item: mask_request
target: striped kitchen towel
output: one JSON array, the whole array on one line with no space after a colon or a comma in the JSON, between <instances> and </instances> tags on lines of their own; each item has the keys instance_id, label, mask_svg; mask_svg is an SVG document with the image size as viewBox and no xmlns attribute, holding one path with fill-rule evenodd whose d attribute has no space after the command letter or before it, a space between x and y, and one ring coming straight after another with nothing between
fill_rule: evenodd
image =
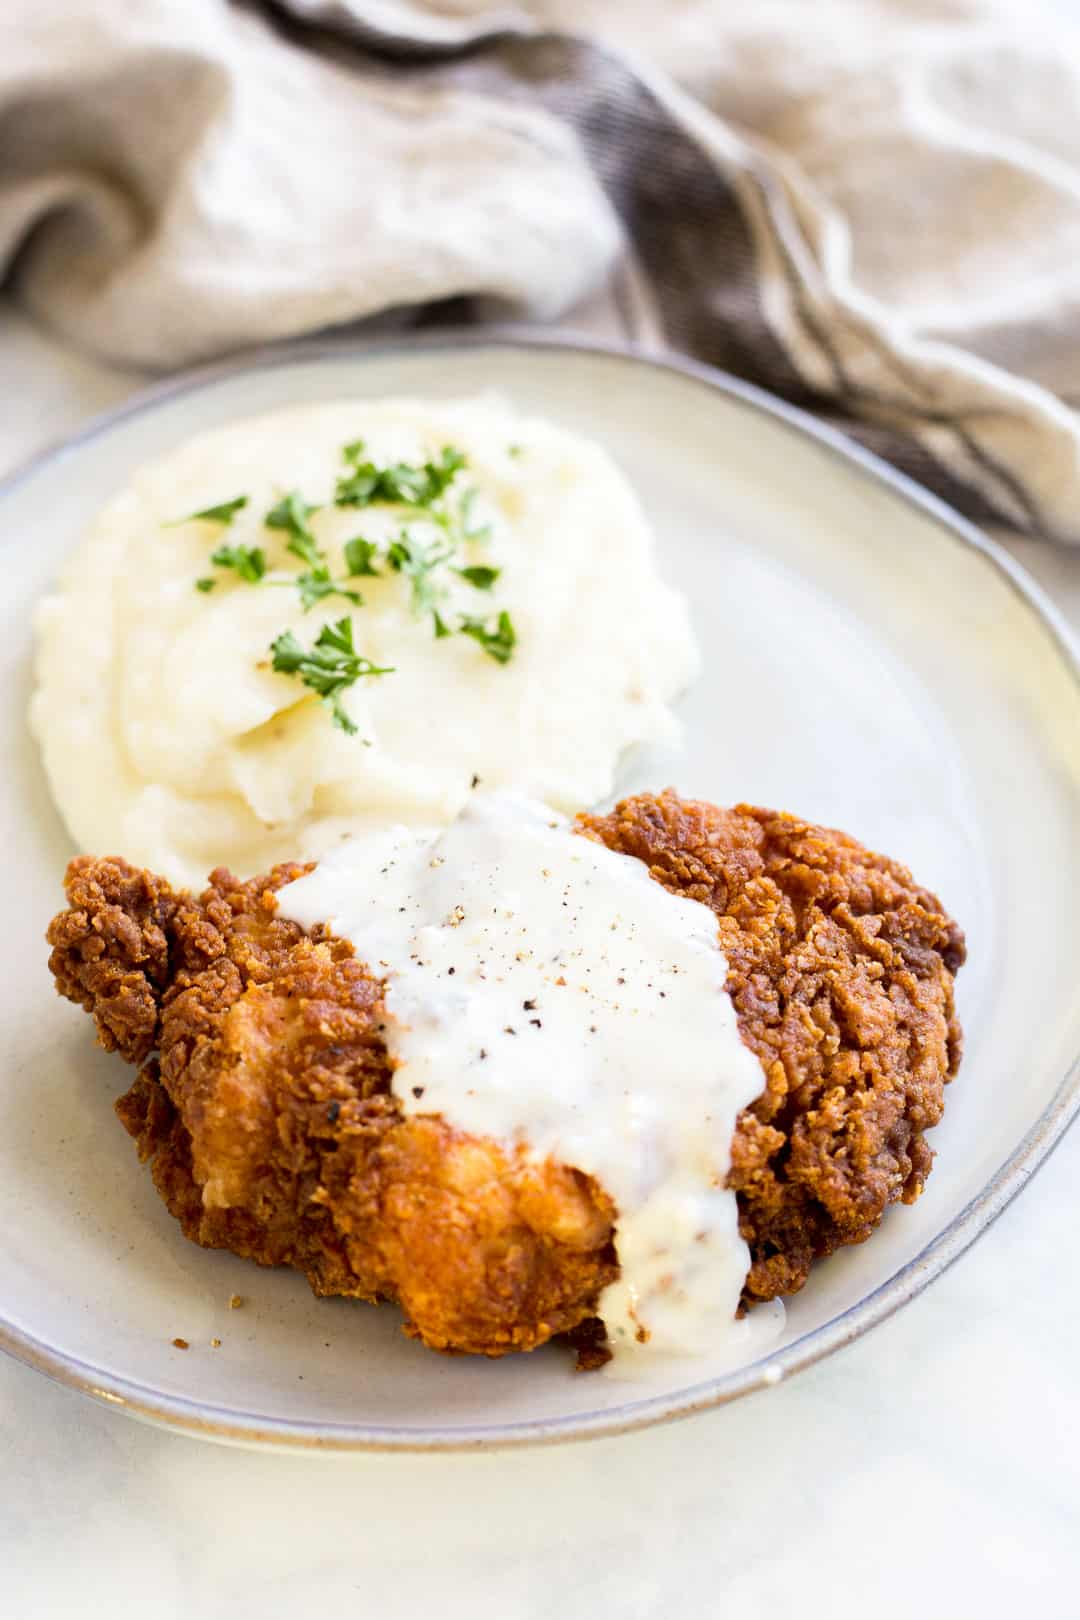
<instances>
[{"instance_id":1,"label":"striped kitchen towel","mask_svg":"<svg viewBox=\"0 0 1080 1620\"><path fill-rule=\"evenodd\" d=\"M628 336L647 347L674 348L748 378L843 428L975 517L1039 536L1080 541L1080 436L1072 405L1080 390L1080 34L1030 0L765 0L740 8L718 0L279 0L275 5L194 0L8 0L0 25L0 260L11 295L57 330L109 357L161 369L247 344L364 320L379 326L445 319L562 321L605 298Z\"/></svg>"}]
</instances>

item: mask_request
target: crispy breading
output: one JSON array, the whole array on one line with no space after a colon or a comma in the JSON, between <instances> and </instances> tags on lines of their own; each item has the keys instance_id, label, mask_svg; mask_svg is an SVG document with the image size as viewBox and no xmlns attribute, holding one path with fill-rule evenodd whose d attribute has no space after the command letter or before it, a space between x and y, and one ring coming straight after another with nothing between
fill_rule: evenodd
<instances>
[{"instance_id":1,"label":"crispy breading","mask_svg":"<svg viewBox=\"0 0 1080 1620\"><path fill-rule=\"evenodd\" d=\"M402 1115L383 1038L382 984L326 929L304 930L276 915L275 891L309 868L291 864L244 884L218 869L198 900L121 861L83 858L70 863L66 883L69 906L48 929L57 990L94 1014L101 1045L144 1067L117 1108L168 1207L193 1241L304 1271L316 1293L400 1301L412 1332L432 1347L500 1355L572 1330L583 1366L605 1358L595 1313L600 1290L617 1275L615 1206L593 1177L456 1130L439 1117ZM944 1084L955 1072L961 1050L951 984L965 952L959 929L904 869L842 835L751 806L725 811L667 794L627 799L609 816L581 816L581 832L646 863L655 879L715 911L742 1038L763 1064L763 1094L738 1118L730 1175L752 1261L743 1296L748 1304L801 1288L814 1259L869 1236L889 1203L916 1199L932 1163L924 1132L941 1116Z\"/></svg>"},{"instance_id":2,"label":"crispy breading","mask_svg":"<svg viewBox=\"0 0 1080 1620\"><path fill-rule=\"evenodd\" d=\"M305 1272L316 1293L401 1301L413 1331L431 1346L495 1354L531 1347L576 1324L617 1271L612 1244L613 1205L591 1179L563 1166L543 1166L433 1118L405 1119L391 1089L392 1068L382 1037L382 988L345 943L322 932L315 939L275 914L274 891L307 869L288 865L245 885L219 869L198 902L118 860L73 861L66 881L71 906L49 929L52 968L60 991L95 1014L102 1044L137 1064L156 1052L117 1107L165 1202L191 1240L270 1264L290 1264Z\"/></svg>"},{"instance_id":3,"label":"crispy breading","mask_svg":"<svg viewBox=\"0 0 1080 1620\"><path fill-rule=\"evenodd\" d=\"M739 1116L728 1183L738 1192L741 1228L753 1258L744 1293L748 1302L789 1294L803 1286L813 1260L868 1237L891 1202L913 1202L921 1192L933 1158L924 1133L942 1117L944 1084L957 1073L962 1039L954 1008L953 976L965 958L964 936L934 896L916 886L904 866L868 851L844 834L749 805L723 810L668 793L625 800L610 816L581 818L591 836L646 863L652 875L672 891L706 903L716 914L741 1036L762 1064L765 1085L761 1097Z\"/></svg>"}]
</instances>

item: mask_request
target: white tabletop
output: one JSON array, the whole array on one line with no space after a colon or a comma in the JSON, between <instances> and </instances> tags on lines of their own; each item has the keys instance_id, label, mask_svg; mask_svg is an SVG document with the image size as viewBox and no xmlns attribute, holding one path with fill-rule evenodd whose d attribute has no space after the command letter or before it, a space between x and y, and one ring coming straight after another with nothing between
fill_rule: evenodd
<instances>
[{"instance_id":1,"label":"white tabletop","mask_svg":"<svg viewBox=\"0 0 1080 1620\"><path fill-rule=\"evenodd\" d=\"M856 1345L777 1389L693 1420L606 1442L484 1456L278 1456L228 1450L144 1428L0 1356L0 1614L20 1620L75 1616L80 1620L213 1620L323 1615L521 1620L737 1614L740 1620L815 1620L1010 1617L1021 1607L1045 1620L1076 1620L1080 1612L1080 1314L1073 1247L1080 1229L1080 1131L1074 1131L1026 1193L949 1273L903 1312ZM0 307L0 473L137 387L137 380L79 358ZM1080 556L1015 542L1012 546L1080 627Z\"/></svg>"}]
</instances>

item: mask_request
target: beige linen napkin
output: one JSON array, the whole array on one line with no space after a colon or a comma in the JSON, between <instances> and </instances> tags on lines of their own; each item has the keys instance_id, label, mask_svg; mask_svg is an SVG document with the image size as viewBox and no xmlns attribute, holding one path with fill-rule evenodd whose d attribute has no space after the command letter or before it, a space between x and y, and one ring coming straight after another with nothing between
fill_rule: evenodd
<instances>
[{"instance_id":1,"label":"beige linen napkin","mask_svg":"<svg viewBox=\"0 0 1080 1620\"><path fill-rule=\"evenodd\" d=\"M550 322L603 285L614 264L632 265L636 335L733 370L838 423L974 515L1041 535L1080 540L1080 438L1069 400L1080 396L1080 42L1038 5L979 0L666 0L538 0L518 5L473 0L282 0L277 6L192 0L9 0L0 17L0 258L11 294L55 330L109 358L159 368L363 317L406 319L501 313Z\"/></svg>"}]
</instances>

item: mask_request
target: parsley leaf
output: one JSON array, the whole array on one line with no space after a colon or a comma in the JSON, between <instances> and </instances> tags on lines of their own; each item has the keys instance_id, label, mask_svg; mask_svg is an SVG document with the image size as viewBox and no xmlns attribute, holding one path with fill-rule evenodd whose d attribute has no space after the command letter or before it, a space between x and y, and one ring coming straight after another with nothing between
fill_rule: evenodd
<instances>
[{"instance_id":1,"label":"parsley leaf","mask_svg":"<svg viewBox=\"0 0 1080 1620\"><path fill-rule=\"evenodd\" d=\"M499 578L501 573L499 568L481 565L474 565L454 570L458 575L476 588L482 590L490 590Z\"/></svg>"},{"instance_id":2,"label":"parsley leaf","mask_svg":"<svg viewBox=\"0 0 1080 1620\"><path fill-rule=\"evenodd\" d=\"M354 461L350 472L336 482L335 503L340 506L364 507L378 502L394 504L422 504L422 470L404 463L381 469L371 461Z\"/></svg>"},{"instance_id":3,"label":"parsley leaf","mask_svg":"<svg viewBox=\"0 0 1080 1620\"><path fill-rule=\"evenodd\" d=\"M421 465L402 463L380 468L372 460L362 461L363 441L345 447L343 453L351 470L337 481L335 499L336 505L362 507L378 503L432 508L466 464L465 454L451 446L444 447L437 460L427 460Z\"/></svg>"},{"instance_id":4,"label":"parsley leaf","mask_svg":"<svg viewBox=\"0 0 1080 1620\"><path fill-rule=\"evenodd\" d=\"M359 507L371 504L379 479L379 471L373 463L361 463L357 461L352 464L352 471L338 478L335 487L335 504L339 506L354 506Z\"/></svg>"},{"instance_id":5,"label":"parsley leaf","mask_svg":"<svg viewBox=\"0 0 1080 1620\"><path fill-rule=\"evenodd\" d=\"M214 589L217 582L213 577L203 577L195 580L195 588L202 593L208 593Z\"/></svg>"},{"instance_id":6,"label":"parsley leaf","mask_svg":"<svg viewBox=\"0 0 1080 1620\"><path fill-rule=\"evenodd\" d=\"M264 523L267 528L286 532L289 536L286 549L315 569L326 561L309 527L308 521L311 515L317 508L308 504L297 490L292 490L264 517Z\"/></svg>"},{"instance_id":7,"label":"parsley leaf","mask_svg":"<svg viewBox=\"0 0 1080 1620\"><path fill-rule=\"evenodd\" d=\"M452 554L452 550L438 544L426 547L403 529L397 540L393 541L388 548L386 558L388 566L394 571L405 574L410 580L413 611L418 615L430 610L441 593L433 577L435 572Z\"/></svg>"},{"instance_id":8,"label":"parsley leaf","mask_svg":"<svg viewBox=\"0 0 1080 1620\"><path fill-rule=\"evenodd\" d=\"M261 548L238 545L234 547L223 545L212 553L210 560L213 565L221 568L234 569L241 579L250 584L257 584L262 578L266 570L265 554Z\"/></svg>"},{"instance_id":9,"label":"parsley leaf","mask_svg":"<svg viewBox=\"0 0 1080 1620\"><path fill-rule=\"evenodd\" d=\"M482 619L464 618L459 627L459 633L472 637L493 658L502 665L509 662L516 644L516 634L509 613L503 610L498 616L493 630Z\"/></svg>"},{"instance_id":10,"label":"parsley leaf","mask_svg":"<svg viewBox=\"0 0 1080 1620\"><path fill-rule=\"evenodd\" d=\"M475 487L470 487L465 493L460 503L459 518L463 535L466 540L481 542L490 539L492 531L491 524L474 524L473 514L478 492Z\"/></svg>"},{"instance_id":11,"label":"parsley leaf","mask_svg":"<svg viewBox=\"0 0 1080 1620\"><path fill-rule=\"evenodd\" d=\"M334 724L349 735L354 735L358 729L341 704L341 694L359 678L393 673L393 667L380 667L354 650L351 619L344 617L335 624L323 626L310 650L304 649L292 631L285 631L271 643L272 667L278 673L296 676L331 707Z\"/></svg>"},{"instance_id":12,"label":"parsley leaf","mask_svg":"<svg viewBox=\"0 0 1080 1620\"><path fill-rule=\"evenodd\" d=\"M437 461L428 460L424 465L424 473L430 493L428 499L435 500L446 490L456 477L458 472L464 470L467 465L467 459L463 452L452 446L445 445Z\"/></svg>"},{"instance_id":13,"label":"parsley leaf","mask_svg":"<svg viewBox=\"0 0 1080 1620\"><path fill-rule=\"evenodd\" d=\"M286 531L292 534L303 534L308 532L307 525L308 518L315 509L306 502L298 490L293 490L284 496L264 518L265 526L272 529Z\"/></svg>"},{"instance_id":14,"label":"parsley leaf","mask_svg":"<svg viewBox=\"0 0 1080 1620\"><path fill-rule=\"evenodd\" d=\"M349 576L377 576L379 572L373 565L373 558L379 553L376 544L361 537L357 537L345 543L344 554Z\"/></svg>"},{"instance_id":15,"label":"parsley leaf","mask_svg":"<svg viewBox=\"0 0 1080 1620\"><path fill-rule=\"evenodd\" d=\"M177 526L189 522L200 521L216 523L227 526L231 524L236 514L248 505L248 497L244 495L227 502L198 511L180 519L174 520L166 526Z\"/></svg>"},{"instance_id":16,"label":"parsley leaf","mask_svg":"<svg viewBox=\"0 0 1080 1620\"><path fill-rule=\"evenodd\" d=\"M310 529L309 518L318 508L309 504L296 489L287 494L266 516L264 522L266 527L284 532L289 536L286 549L308 565L306 571L297 576L293 582L299 588L303 610L307 611L316 603L330 596L339 596L358 606L363 600L359 594L341 586L332 579L327 559Z\"/></svg>"},{"instance_id":17,"label":"parsley leaf","mask_svg":"<svg viewBox=\"0 0 1080 1620\"><path fill-rule=\"evenodd\" d=\"M506 610L488 619L463 616L452 627L440 613L451 571L477 590L490 591L500 577L500 568L479 564L456 566L463 541L482 541L490 535L490 524L474 525L475 488L450 490L468 462L463 452L450 444L421 463L400 462L381 467L367 455L365 440L358 439L342 447L345 470L337 479L334 499L337 506L362 508L378 504L406 509L400 533L387 547L358 535L343 545L348 579L381 574L377 562L409 579L414 614L430 614L435 639L465 633L500 664L509 662L516 644L516 632ZM392 672L355 652L351 618L322 626L312 647L306 650L291 631L284 631L271 645L273 670L297 677L331 707L334 723L349 735L357 730L342 704L340 695L359 678ZM360 606L364 597L332 576L328 559L311 530L310 519L315 510L296 489L283 496L264 518L264 527L285 533L287 550L306 565L304 571L286 578L271 577L269 584L296 586L304 611L334 595ZM266 572L265 556L259 548L220 547L211 560L219 567L234 567L241 577L256 583ZM421 539L413 530L427 523L435 537ZM213 589L213 580L196 582L200 590Z\"/></svg>"},{"instance_id":18,"label":"parsley leaf","mask_svg":"<svg viewBox=\"0 0 1080 1620\"><path fill-rule=\"evenodd\" d=\"M317 602L331 596L339 596L358 606L362 604L363 598L359 593L342 587L331 577L329 571L323 564L297 576L295 582L300 592L302 608L306 612Z\"/></svg>"}]
</instances>

